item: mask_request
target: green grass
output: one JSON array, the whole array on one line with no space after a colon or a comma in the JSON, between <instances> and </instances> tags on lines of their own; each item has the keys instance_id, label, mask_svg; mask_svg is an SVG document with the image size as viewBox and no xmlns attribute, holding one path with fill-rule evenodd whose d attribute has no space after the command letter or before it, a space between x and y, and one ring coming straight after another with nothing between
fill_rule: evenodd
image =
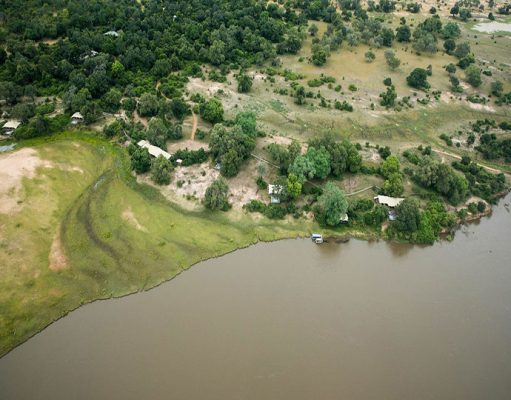
<instances>
[{"instance_id":1,"label":"green grass","mask_svg":"<svg viewBox=\"0 0 511 400\"><path fill-rule=\"evenodd\" d=\"M197 262L258 242L305 235L318 228L315 224L302 220L271 221L267 219L255 220L249 215L197 212L185 211L166 201L156 189L138 184L129 171L127 155L123 149L91 134L65 133L55 137L30 141L23 144L37 150L40 157L53 163L54 168L41 168L34 179L25 179L23 184L24 208L3 221L0 260L0 356L70 311L93 300L125 295L150 288L175 276ZM56 230L60 230L61 243L68 258L69 269L50 271L48 257ZM128 208L146 231L141 231L121 217ZM346 228L340 228L336 233L347 233ZM360 231L350 233L356 236L364 235ZM334 232L321 229L326 235Z\"/></svg>"}]
</instances>

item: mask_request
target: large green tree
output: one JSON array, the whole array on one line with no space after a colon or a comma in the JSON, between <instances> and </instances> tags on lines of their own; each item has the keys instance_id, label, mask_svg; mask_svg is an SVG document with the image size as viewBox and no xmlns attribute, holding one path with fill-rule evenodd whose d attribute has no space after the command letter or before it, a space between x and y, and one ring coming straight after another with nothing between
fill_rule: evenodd
<instances>
[{"instance_id":1,"label":"large green tree","mask_svg":"<svg viewBox=\"0 0 511 400\"><path fill-rule=\"evenodd\" d=\"M315 218L320 224L330 226L335 226L339 224L341 219L346 213L348 209L348 203L343 192L333 182L329 182L324 186L323 194L319 197L314 209Z\"/></svg>"}]
</instances>

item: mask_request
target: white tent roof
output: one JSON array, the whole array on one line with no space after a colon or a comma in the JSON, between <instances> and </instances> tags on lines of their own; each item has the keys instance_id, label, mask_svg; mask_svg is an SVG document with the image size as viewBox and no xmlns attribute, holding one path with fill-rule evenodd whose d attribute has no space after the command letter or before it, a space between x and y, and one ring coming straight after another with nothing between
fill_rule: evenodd
<instances>
[{"instance_id":1,"label":"white tent roof","mask_svg":"<svg viewBox=\"0 0 511 400\"><path fill-rule=\"evenodd\" d=\"M84 119L83 115L79 112L75 112L71 117L71 118L76 119Z\"/></svg>"},{"instance_id":2,"label":"white tent roof","mask_svg":"<svg viewBox=\"0 0 511 400\"><path fill-rule=\"evenodd\" d=\"M6 122L3 127L5 129L14 129L14 130L18 128L21 124L21 122L16 120L10 120Z\"/></svg>"},{"instance_id":3,"label":"white tent roof","mask_svg":"<svg viewBox=\"0 0 511 400\"><path fill-rule=\"evenodd\" d=\"M154 156L152 157L157 157L161 155L168 160L172 157L170 156L172 155L156 146L152 145L147 141L146 140L142 140L137 143L139 147L147 149L150 155Z\"/></svg>"},{"instance_id":4,"label":"white tent roof","mask_svg":"<svg viewBox=\"0 0 511 400\"><path fill-rule=\"evenodd\" d=\"M374 197L374 200L378 202L380 204L393 208L399 205L404 199L405 198L396 198L387 196L379 195Z\"/></svg>"}]
</instances>

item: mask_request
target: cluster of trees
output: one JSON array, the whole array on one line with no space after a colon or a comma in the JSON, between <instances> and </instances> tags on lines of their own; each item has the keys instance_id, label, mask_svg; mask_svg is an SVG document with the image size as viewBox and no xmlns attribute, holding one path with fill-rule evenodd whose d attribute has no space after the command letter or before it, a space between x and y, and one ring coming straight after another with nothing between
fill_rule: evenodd
<instances>
[{"instance_id":1,"label":"cluster of trees","mask_svg":"<svg viewBox=\"0 0 511 400\"><path fill-rule=\"evenodd\" d=\"M255 146L255 141L258 134L256 127L256 118L254 113L250 112L242 112L236 116L233 127L229 128L221 124L215 124L210 133L210 142L209 140L210 151L213 157L220 165L220 171L223 176L230 177L237 175L242 164L250 155Z\"/></svg>"},{"instance_id":2,"label":"cluster of trees","mask_svg":"<svg viewBox=\"0 0 511 400\"><path fill-rule=\"evenodd\" d=\"M226 211L231 207L229 203L228 198L229 189L226 181L221 177L216 180L206 189L205 196L203 200L204 205L206 208L211 210Z\"/></svg>"},{"instance_id":3,"label":"cluster of trees","mask_svg":"<svg viewBox=\"0 0 511 400\"><path fill-rule=\"evenodd\" d=\"M420 185L424 187L435 191L446 198L451 204L456 205L463 201L468 197L469 191L469 185L467 179L463 176L456 173L453 168L448 165L434 161L427 157L420 159L419 167L414 171L413 179Z\"/></svg>"},{"instance_id":4,"label":"cluster of trees","mask_svg":"<svg viewBox=\"0 0 511 400\"><path fill-rule=\"evenodd\" d=\"M436 201L432 201L427 204L425 210L421 211L417 200L411 198L407 198L396 207L397 218L386 231L389 238L397 237L401 239L405 239L415 243L432 244L438 238L442 231L446 231L454 226L456 222L455 216L447 212L444 205L440 202Z\"/></svg>"},{"instance_id":5,"label":"cluster of trees","mask_svg":"<svg viewBox=\"0 0 511 400\"><path fill-rule=\"evenodd\" d=\"M404 191L403 176L400 170L400 163L398 158L393 155L389 155L383 162L380 167L380 173L385 179L383 189L384 194L389 196L396 197L402 195Z\"/></svg>"},{"instance_id":6,"label":"cluster of trees","mask_svg":"<svg viewBox=\"0 0 511 400\"><path fill-rule=\"evenodd\" d=\"M463 172L468 182L471 193L488 201L492 201L495 195L499 194L505 190L506 186L506 180L504 174L493 174L488 172L482 167L473 162L468 156L464 156L461 161L453 161L452 166L456 169Z\"/></svg>"},{"instance_id":7,"label":"cluster of trees","mask_svg":"<svg viewBox=\"0 0 511 400\"><path fill-rule=\"evenodd\" d=\"M480 144L474 148L482 153L484 158L491 160L495 159L504 158L506 162L511 163L511 139L501 139L500 141L494 133L484 133L480 135Z\"/></svg>"},{"instance_id":8,"label":"cluster of trees","mask_svg":"<svg viewBox=\"0 0 511 400\"><path fill-rule=\"evenodd\" d=\"M128 147L128 152L130 156L131 163L131 167L136 173L140 174L150 172L152 180L159 185L166 185L170 183L170 172L172 171L173 167L171 162L161 155L156 158L151 158L151 157L147 149L139 147L131 143Z\"/></svg>"}]
</instances>

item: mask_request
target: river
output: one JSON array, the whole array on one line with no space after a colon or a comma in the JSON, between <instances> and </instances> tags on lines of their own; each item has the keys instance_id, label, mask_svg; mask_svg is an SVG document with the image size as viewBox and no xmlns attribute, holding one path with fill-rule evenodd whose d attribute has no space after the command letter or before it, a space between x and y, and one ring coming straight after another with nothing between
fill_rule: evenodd
<instances>
[{"instance_id":1,"label":"river","mask_svg":"<svg viewBox=\"0 0 511 400\"><path fill-rule=\"evenodd\" d=\"M413 399L508 400L511 395L511 218L508 195L489 218L461 229L452 243L443 242L424 248L378 242L371 243L354 240L344 244L315 245L309 240L291 240L257 245L195 266L172 281L150 291L118 299L96 302L73 312L0 359L0 400L43 399L223 399L308 399Z\"/></svg>"}]
</instances>

